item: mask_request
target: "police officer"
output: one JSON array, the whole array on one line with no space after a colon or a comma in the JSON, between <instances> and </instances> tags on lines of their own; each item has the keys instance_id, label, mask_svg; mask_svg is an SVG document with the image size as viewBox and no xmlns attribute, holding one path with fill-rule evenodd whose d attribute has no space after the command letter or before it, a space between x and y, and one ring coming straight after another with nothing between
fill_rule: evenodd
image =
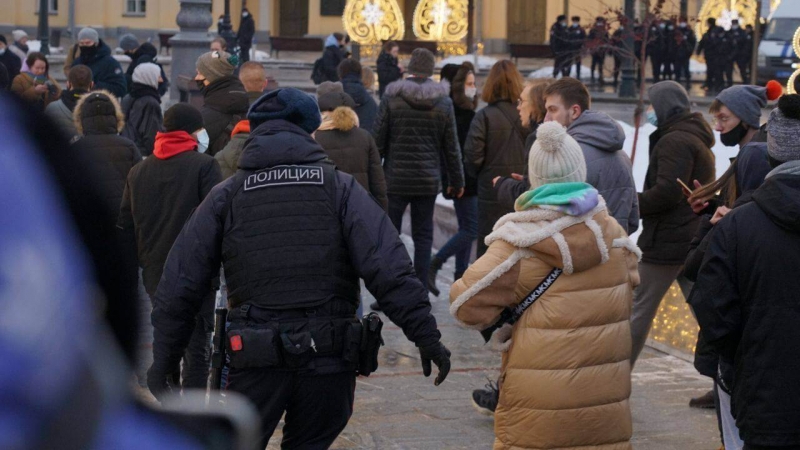
<instances>
[{"instance_id":1,"label":"police officer","mask_svg":"<svg viewBox=\"0 0 800 450\"><path fill-rule=\"evenodd\" d=\"M626 27L624 21L612 35L610 41L612 49L614 62L613 75L613 84L615 87L618 85L619 75L620 74L622 61L625 54L625 40L628 32ZM639 54L634 54L634 62L638 60Z\"/></svg>"},{"instance_id":2,"label":"police officer","mask_svg":"<svg viewBox=\"0 0 800 450\"><path fill-rule=\"evenodd\" d=\"M693 30L688 25L686 17L680 17L678 27L674 34L675 54L675 79L679 82L683 79L688 90L691 82L690 65L691 57L697 44L696 36Z\"/></svg>"},{"instance_id":3,"label":"police officer","mask_svg":"<svg viewBox=\"0 0 800 450\"><path fill-rule=\"evenodd\" d=\"M569 35L567 27L567 19L566 15L559 15L555 23L551 26L550 33L550 47L554 57L553 78L558 78L559 73L563 76L568 76L570 67L569 52Z\"/></svg>"},{"instance_id":4,"label":"police officer","mask_svg":"<svg viewBox=\"0 0 800 450\"><path fill-rule=\"evenodd\" d=\"M733 62L738 67L739 73L743 83L749 83L747 76L752 47L752 39L746 30L741 28L738 19L732 20L731 29L727 32L733 52L732 51L731 77L733 70Z\"/></svg>"},{"instance_id":5,"label":"police officer","mask_svg":"<svg viewBox=\"0 0 800 450\"><path fill-rule=\"evenodd\" d=\"M148 386L157 398L170 388L166 374L183 352L207 284L223 263L227 282L230 324L226 336L230 362L227 389L247 395L261 413L264 449L285 411L282 448L328 448L345 427L352 413L356 378L362 342L377 349L376 339L362 336L363 329L355 314L359 299L359 277L363 279L388 316L419 349L424 376L430 376L432 361L440 370L434 384L442 383L450 370L449 350L442 344L425 288L416 276L406 250L385 211L353 177L338 171L310 135L322 123L315 99L297 89L287 88L268 92L251 106L248 115L252 132L240 158L237 174L214 187L185 225L169 255L156 295L152 319L154 327L154 363L148 373Z\"/></svg>"},{"instance_id":6,"label":"police officer","mask_svg":"<svg viewBox=\"0 0 800 450\"><path fill-rule=\"evenodd\" d=\"M567 76L568 76L573 62L576 68L576 78L581 79L582 54L583 48L586 41L587 34L580 24L580 16L573 16L571 25L569 29L569 35L568 39L569 43L569 48Z\"/></svg>"},{"instance_id":7,"label":"police officer","mask_svg":"<svg viewBox=\"0 0 800 450\"><path fill-rule=\"evenodd\" d=\"M746 84L750 83L751 74L752 58L754 42L754 30L752 25L748 24L746 27L746 44L742 51L741 59L745 66L739 65L740 73L743 68L746 74L743 78L743 83Z\"/></svg>"},{"instance_id":8,"label":"police officer","mask_svg":"<svg viewBox=\"0 0 800 450\"><path fill-rule=\"evenodd\" d=\"M655 20L650 27L647 45L647 53L651 61L653 80L654 83L661 81L662 66L663 66L666 50L666 22L655 22Z\"/></svg>"},{"instance_id":9,"label":"police officer","mask_svg":"<svg viewBox=\"0 0 800 450\"><path fill-rule=\"evenodd\" d=\"M591 81L595 82L595 71L597 68L600 85L604 85L604 79L603 72L606 55L609 50L609 36L605 19L602 17L597 17L594 25L589 34L588 39L592 59L591 66Z\"/></svg>"},{"instance_id":10,"label":"police officer","mask_svg":"<svg viewBox=\"0 0 800 450\"><path fill-rule=\"evenodd\" d=\"M721 49L722 37L720 31L721 27L716 27L716 18L709 18L707 21L707 30L704 34L696 50L697 55L704 54L707 68L706 75L706 80L703 87L707 90L713 92L719 91L722 84L722 69L723 59L719 53ZM724 34L724 29L721 33Z\"/></svg>"},{"instance_id":11,"label":"police officer","mask_svg":"<svg viewBox=\"0 0 800 450\"><path fill-rule=\"evenodd\" d=\"M634 26L633 30L634 34L634 53L635 55L634 60L636 67L637 84L641 82L642 72L642 67L646 67L646 64L648 56L646 46L644 56L642 56L642 49L644 38L644 27L637 17L634 21Z\"/></svg>"},{"instance_id":12,"label":"police officer","mask_svg":"<svg viewBox=\"0 0 800 450\"><path fill-rule=\"evenodd\" d=\"M662 62L662 80L672 80L674 75L674 67L677 54L677 42L675 38L675 27L672 21L667 20L665 24L665 27L662 31L664 55Z\"/></svg>"}]
</instances>

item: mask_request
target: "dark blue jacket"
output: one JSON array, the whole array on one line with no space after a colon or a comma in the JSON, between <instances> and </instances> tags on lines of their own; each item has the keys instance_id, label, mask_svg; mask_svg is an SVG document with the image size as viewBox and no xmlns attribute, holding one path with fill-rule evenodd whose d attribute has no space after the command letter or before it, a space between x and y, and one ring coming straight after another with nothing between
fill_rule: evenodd
<instances>
[{"instance_id":1,"label":"dark blue jacket","mask_svg":"<svg viewBox=\"0 0 800 450\"><path fill-rule=\"evenodd\" d=\"M242 189L241 174L248 176L258 170L284 165L320 163L328 157L322 148L304 131L289 121L276 120L264 123L253 130L239 162L240 171L234 176L215 186L186 223L171 250L155 295L152 317L154 328L154 366L159 367L175 367L188 343L194 326L193 318L200 309L205 288L223 263L227 271L226 257L222 254L223 243L232 229L247 226L246 221L258 215L258 210L246 215L233 215L230 206L235 193ZM408 254L389 218L380 206L352 176L336 171L334 209L338 215L341 226L340 239L348 254L352 269L358 277L363 278L368 289L376 298L389 318L404 330L407 337L421 347L439 342L440 337L428 298L427 291L417 279ZM285 199L282 207L289 213L294 211L293 199ZM274 213L277 204L272 202L273 217L280 218L284 212ZM254 229L250 235L257 240L263 234ZM331 293L319 291L319 298L326 298ZM286 266L297 265L295 261L289 261ZM321 253L318 258L324 260L326 255Z\"/></svg>"},{"instance_id":2,"label":"dark blue jacket","mask_svg":"<svg viewBox=\"0 0 800 450\"><path fill-rule=\"evenodd\" d=\"M352 97L356 104L355 111L359 119L359 128L372 132L374 123L378 110L378 106L374 99L366 89L361 80L360 76L353 74L348 74L343 77L341 81L345 92Z\"/></svg>"},{"instance_id":3,"label":"dark blue jacket","mask_svg":"<svg viewBox=\"0 0 800 450\"><path fill-rule=\"evenodd\" d=\"M95 90L102 89L107 90L119 98L124 97L127 93L127 84L124 73L119 62L112 57L110 47L100 39L97 50L93 57L89 58L83 53L74 61L73 66L80 65L87 65L92 71Z\"/></svg>"}]
</instances>

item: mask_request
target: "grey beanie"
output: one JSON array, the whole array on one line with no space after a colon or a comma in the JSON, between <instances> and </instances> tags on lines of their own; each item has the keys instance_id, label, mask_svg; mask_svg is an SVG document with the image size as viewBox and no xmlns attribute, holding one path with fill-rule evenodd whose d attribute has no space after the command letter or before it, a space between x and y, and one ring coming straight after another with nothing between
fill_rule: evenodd
<instances>
[{"instance_id":1,"label":"grey beanie","mask_svg":"<svg viewBox=\"0 0 800 450\"><path fill-rule=\"evenodd\" d=\"M331 82L327 81L320 84L317 89L317 99L320 111L332 111L338 107L345 106L352 108L357 107L352 97L345 93L341 82Z\"/></svg>"},{"instance_id":2,"label":"grey beanie","mask_svg":"<svg viewBox=\"0 0 800 450\"><path fill-rule=\"evenodd\" d=\"M322 83L317 87L317 97L321 97L327 94L332 93L344 93L343 84L340 82L336 82L326 81Z\"/></svg>"},{"instance_id":3,"label":"grey beanie","mask_svg":"<svg viewBox=\"0 0 800 450\"><path fill-rule=\"evenodd\" d=\"M435 65L435 58L432 52L423 48L416 48L412 53L408 68L408 73L415 76L427 78L433 76Z\"/></svg>"},{"instance_id":4,"label":"grey beanie","mask_svg":"<svg viewBox=\"0 0 800 450\"><path fill-rule=\"evenodd\" d=\"M128 52L135 50L139 47L139 43L137 38L132 34L128 33L120 37L119 42L119 46L123 51Z\"/></svg>"},{"instance_id":5,"label":"grey beanie","mask_svg":"<svg viewBox=\"0 0 800 450\"><path fill-rule=\"evenodd\" d=\"M774 159L782 163L790 161L800 160L800 95L795 94L793 95L784 95L780 100L778 106L771 113L767 125L767 134L768 154Z\"/></svg>"},{"instance_id":6,"label":"grey beanie","mask_svg":"<svg viewBox=\"0 0 800 450\"><path fill-rule=\"evenodd\" d=\"M224 77L233 75L236 67L236 57L232 56L226 52L211 51L203 54L198 59L196 63L196 70L202 75L211 83Z\"/></svg>"},{"instance_id":7,"label":"grey beanie","mask_svg":"<svg viewBox=\"0 0 800 450\"><path fill-rule=\"evenodd\" d=\"M157 65L153 63L142 63L135 68L132 75L132 79L133 83L139 83L158 89L159 79L161 73L161 68Z\"/></svg>"},{"instance_id":8,"label":"grey beanie","mask_svg":"<svg viewBox=\"0 0 800 450\"><path fill-rule=\"evenodd\" d=\"M716 99L724 105L743 122L752 128L759 128L761 120L761 110L767 105L767 89L763 87L751 85L737 85L728 88L722 91L717 95Z\"/></svg>"},{"instance_id":9,"label":"grey beanie","mask_svg":"<svg viewBox=\"0 0 800 450\"><path fill-rule=\"evenodd\" d=\"M98 32L94 29L89 27L87 27L80 30L78 34L78 40L90 40L95 43L99 43L99 36Z\"/></svg>"},{"instance_id":10,"label":"grey beanie","mask_svg":"<svg viewBox=\"0 0 800 450\"><path fill-rule=\"evenodd\" d=\"M657 83L650 87L648 91L649 100L655 112L659 125L663 124L676 115L689 112L691 110L690 105L690 100L687 92L683 86L676 82L667 80Z\"/></svg>"}]
</instances>

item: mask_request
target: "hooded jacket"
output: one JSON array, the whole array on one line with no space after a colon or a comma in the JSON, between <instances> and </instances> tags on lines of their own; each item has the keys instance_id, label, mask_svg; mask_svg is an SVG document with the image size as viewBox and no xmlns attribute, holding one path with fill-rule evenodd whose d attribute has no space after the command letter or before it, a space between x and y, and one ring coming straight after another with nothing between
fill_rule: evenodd
<instances>
[{"instance_id":1,"label":"hooded jacket","mask_svg":"<svg viewBox=\"0 0 800 450\"><path fill-rule=\"evenodd\" d=\"M347 107L340 107L327 114L331 129L319 129L314 134L314 138L322 147L338 169L353 176L362 187L372 194L385 211L388 207L388 199L386 193L386 182L381 163L381 159L374 140L371 134L357 126L358 118L353 110Z\"/></svg>"},{"instance_id":2,"label":"hooded jacket","mask_svg":"<svg viewBox=\"0 0 800 450\"><path fill-rule=\"evenodd\" d=\"M158 65L161 69L161 77L163 81L158 84L158 91L159 97L165 95L169 87L169 81L161 65L157 63L158 50L150 42L143 42L140 46L131 56L131 62L126 71L125 75L127 87L130 92L133 86L133 72L140 64L147 63L152 63Z\"/></svg>"},{"instance_id":3,"label":"hooded jacket","mask_svg":"<svg viewBox=\"0 0 800 450\"><path fill-rule=\"evenodd\" d=\"M527 309L512 327L507 325L496 332L492 342L502 353L499 402L495 414L495 450L540 449L629 449L632 430L629 400L631 389L630 365L631 341L629 320L634 287L639 283L637 260L638 250L622 228L609 215L604 201L600 197L579 215L568 215L562 212L536 207L503 216L487 239L489 248L452 287L450 294L450 311L461 324L482 331L497 322L504 308L514 308L557 267L564 271L534 304Z\"/></svg>"},{"instance_id":4,"label":"hooded jacket","mask_svg":"<svg viewBox=\"0 0 800 450\"><path fill-rule=\"evenodd\" d=\"M458 144L453 105L449 95L449 86L424 78L412 78L393 83L387 88L383 97L373 133L378 150L384 159L384 168L387 184L387 194L402 196L435 196L440 192L442 185L451 186L458 190L464 185L462 161ZM442 180L443 167L448 179Z\"/></svg>"},{"instance_id":5,"label":"hooded jacket","mask_svg":"<svg viewBox=\"0 0 800 450\"><path fill-rule=\"evenodd\" d=\"M354 110L358 116L359 122L359 127L371 133L373 129L374 121L378 111L378 106L373 98L366 89L361 80L361 76L354 74L348 74L342 78L341 82L345 93L351 96L356 105Z\"/></svg>"},{"instance_id":6,"label":"hooded jacket","mask_svg":"<svg viewBox=\"0 0 800 450\"><path fill-rule=\"evenodd\" d=\"M59 100L50 104L45 108L45 112L50 118L54 120L57 125L62 131L69 141L72 142L80 137L73 118L73 112L80 98L89 91L82 90L63 90Z\"/></svg>"},{"instance_id":7,"label":"hooded jacket","mask_svg":"<svg viewBox=\"0 0 800 450\"><path fill-rule=\"evenodd\" d=\"M472 122L464 147L464 155L466 160L465 169L468 175L478 179L478 256L482 255L487 247L483 239L491 232L496 220L511 211L498 202L492 181L496 176L508 176L512 173L527 173L528 149L524 149L524 142L530 131L521 125L518 111L510 101L502 100L491 104L477 112Z\"/></svg>"},{"instance_id":8,"label":"hooded jacket","mask_svg":"<svg viewBox=\"0 0 800 450\"><path fill-rule=\"evenodd\" d=\"M333 82L340 81L337 70L340 63L345 59L345 55L338 43L333 35L329 35L326 39L322 57L322 65L325 77L324 81L331 81Z\"/></svg>"},{"instance_id":9,"label":"hooded jacket","mask_svg":"<svg viewBox=\"0 0 800 450\"><path fill-rule=\"evenodd\" d=\"M715 158L710 148L714 143L714 137L708 124L699 113L683 113L672 116L650 136L650 159L643 192L639 194L639 207L643 222L643 230L638 243L643 252L643 261L655 264L684 265L689 249L689 245L697 230L700 219L692 210L676 180L680 179L689 186L694 179L706 184L715 179Z\"/></svg>"},{"instance_id":10,"label":"hooded jacket","mask_svg":"<svg viewBox=\"0 0 800 450\"><path fill-rule=\"evenodd\" d=\"M630 159L622 149L625 139L624 129L606 113L587 110L567 128L567 133L579 143L583 151L587 168L587 183L595 187L606 201L610 215L614 217L629 235L635 232L639 226L639 208L636 189Z\"/></svg>"},{"instance_id":11,"label":"hooded jacket","mask_svg":"<svg viewBox=\"0 0 800 450\"><path fill-rule=\"evenodd\" d=\"M163 117L160 96L156 88L139 83L133 83L129 93L123 100L122 105L127 122L122 135L134 141L144 156L150 156L153 151L156 133L163 130Z\"/></svg>"},{"instance_id":12,"label":"hooded jacket","mask_svg":"<svg viewBox=\"0 0 800 450\"><path fill-rule=\"evenodd\" d=\"M467 169L468 159L464 153L467 136L468 136L478 103L478 97L468 99L464 91L466 78L469 71L460 69L454 77L450 92L450 96L453 101L458 139L462 154L462 160L464 164L464 169L465 187L464 196L476 196L478 193L478 181L476 176L470 174ZM444 79L443 83L447 83Z\"/></svg>"},{"instance_id":13,"label":"hooded jacket","mask_svg":"<svg viewBox=\"0 0 800 450\"><path fill-rule=\"evenodd\" d=\"M108 91L120 99L125 96L127 92L127 83L120 64L112 55L111 48L100 39L96 51L92 56L87 55L84 51L73 61L72 66L81 65L87 65L92 71L95 90L103 89Z\"/></svg>"},{"instance_id":14,"label":"hooded jacket","mask_svg":"<svg viewBox=\"0 0 800 450\"><path fill-rule=\"evenodd\" d=\"M740 435L747 445L786 447L800 445L800 412L795 405L800 393L800 386L797 382L797 355L800 350L800 312L797 307L797 293L800 289L800 279L795 272L800 262L800 177L800 161L782 164L769 175L762 186L755 191L752 202L736 208L715 225L698 278L689 300L705 339L719 354L722 360L733 364L732 409Z\"/></svg>"},{"instance_id":15,"label":"hooded jacket","mask_svg":"<svg viewBox=\"0 0 800 450\"><path fill-rule=\"evenodd\" d=\"M209 147L207 152L211 157L223 149L230 139L232 130L240 120L245 119L250 104L247 93L240 80L234 76L226 76L211 83L203 89L204 104L201 109L204 125L209 137Z\"/></svg>"},{"instance_id":16,"label":"hooded jacket","mask_svg":"<svg viewBox=\"0 0 800 450\"><path fill-rule=\"evenodd\" d=\"M385 51L381 51L376 63L379 86L379 97L382 98L387 86L395 81L402 79L402 71L398 65L399 63L398 59Z\"/></svg>"}]
</instances>

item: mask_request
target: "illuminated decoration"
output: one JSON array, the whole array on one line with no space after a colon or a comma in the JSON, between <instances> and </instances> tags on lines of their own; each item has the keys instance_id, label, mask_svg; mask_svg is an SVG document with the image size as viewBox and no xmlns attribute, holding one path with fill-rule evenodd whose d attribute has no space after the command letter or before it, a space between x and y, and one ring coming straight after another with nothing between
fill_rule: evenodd
<instances>
[{"instance_id":1,"label":"illuminated decoration","mask_svg":"<svg viewBox=\"0 0 800 450\"><path fill-rule=\"evenodd\" d=\"M652 324L649 338L657 342L686 353L694 354L699 327L677 283L673 283L662 301Z\"/></svg>"},{"instance_id":2,"label":"illuminated decoration","mask_svg":"<svg viewBox=\"0 0 800 450\"><path fill-rule=\"evenodd\" d=\"M757 11L757 0L706 0L700 12L695 30L699 38L708 30L707 23L707 19L712 18L716 18L716 25L723 27L726 31L730 29L732 20L738 19L742 28L749 24L755 26Z\"/></svg>"},{"instance_id":3,"label":"illuminated decoration","mask_svg":"<svg viewBox=\"0 0 800 450\"><path fill-rule=\"evenodd\" d=\"M396 0L348 0L343 15L344 28L353 41L366 46L373 45L379 45L385 40L402 40L405 29L405 24L402 12Z\"/></svg>"},{"instance_id":4,"label":"illuminated decoration","mask_svg":"<svg viewBox=\"0 0 800 450\"><path fill-rule=\"evenodd\" d=\"M786 89L788 94L796 94L795 85L795 81L800 74L800 70L794 64L793 66L796 70L790 77L787 83L787 87ZM798 28L795 33L792 40L793 48L796 56L800 57L800 28Z\"/></svg>"},{"instance_id":5,"label":"illuminated decoration","mask_svg":"<svg viewBox=\"0 0 800 450\"><path fill-rule=\"evenodd\" d=\"M771 0L770 9L770 13L774 11L780 6L781 2L781 0Z\"/></svg>"},{"instance_id":6,"label":"illuminated decoration","mask_svg":"<svg viewBox=\"0 0 800 450\"><path fill-rule=\"evenodd\" d=\"M413 19L413 32L421 41L456 42L464 38L467 34L469 24L468 19L468 0L420 0L415 9Z\"/></svg>"}]
</instances>

